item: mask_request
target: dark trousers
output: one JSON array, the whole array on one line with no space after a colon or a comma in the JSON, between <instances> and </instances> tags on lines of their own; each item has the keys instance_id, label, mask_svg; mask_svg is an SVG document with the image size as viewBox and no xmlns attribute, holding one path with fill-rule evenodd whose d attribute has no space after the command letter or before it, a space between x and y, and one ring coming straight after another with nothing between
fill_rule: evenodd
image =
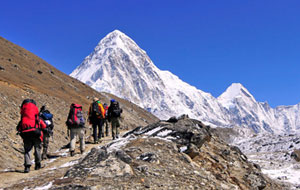
<instances>
[{"instance_id":1,"label":"dark trousers","mask_svg":"<svg viewBox=\"0 0 300 190\"><path fill-rule=\"evenodd\" d=\"M48 146L49 144L50 135L48 133L44 133L43 142L43 150L42 157L43 159L47 157Z\"/></svg>"},{"instance_id":2,"label":"dark trousers","mask_svg":"<svg viewBox=\"0 0 300 190\"><path fill-rule=\"evenodd\" d=\"M103 119L98 119L92 122L94 123L92 125L93 129L93 134L94 142L95 142L99 139L101 139L103 128L102 130L104 121ZM97 129L98 127L98 130ZM98 132L98 135L97 133Z\"/></svg>"},{"instance_id":3,"label":"dark trousers","mask_svg":"<svg viewBox=\"0 0 300 190\"><path fill-rule=\"evenodd\" d=\"M30 152L34 146L35 151L34 154L35 160L35 164L37 164L41 162L41 146L42 148L41 140L38 138L25 138L23 139L24 147L24 166L31 166Z\"/></svg>"},{"instance_id":4,"label":"dark trousers","mask_svg":"<svg viewBox=\"0 0 300 190\"><path fill-rule=\"evenodd\" d=\"M110 135L109 134L109 127L108 120L106 119L104 120L105 132L106 136Z\"/></svg>"},{"instance_id":5,"label":"dark trousers","mask_svg":"<svg viewBox=\"0 0 300 190\"><path fill-rule=\"evenodd\" d=\"M120 125L119 118L117 117L112 117L111 120L112 135L113 139L118 138L119 138L119 129Z\"/></svg>"}]
</instances>

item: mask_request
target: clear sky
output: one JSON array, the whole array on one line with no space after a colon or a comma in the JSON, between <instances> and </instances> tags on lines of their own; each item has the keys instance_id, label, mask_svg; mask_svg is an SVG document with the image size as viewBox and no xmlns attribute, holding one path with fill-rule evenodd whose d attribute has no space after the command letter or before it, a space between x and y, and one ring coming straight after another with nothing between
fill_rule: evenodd
<instances>
[{"instance_id":1,"label":"clear sky","mask_svg":"<svg viewBox=\"0 0 300 190\"><path fill-rule=\"evenodd\" d=\"M258 101L268 101L272 107L280 105L293 105L300 102L300 0L281 1L277 0L153 0L55 0L48 1L36 0L8 0L1 2L0 11L0 35L34 53L65 73L70 74L94 48L106 34L116 29L122 31L134 40L141 48L145 50L156 66L160 69L170 71L186 82L217 97L233 82L242 83Z\"/></svg>"}]
</instances>

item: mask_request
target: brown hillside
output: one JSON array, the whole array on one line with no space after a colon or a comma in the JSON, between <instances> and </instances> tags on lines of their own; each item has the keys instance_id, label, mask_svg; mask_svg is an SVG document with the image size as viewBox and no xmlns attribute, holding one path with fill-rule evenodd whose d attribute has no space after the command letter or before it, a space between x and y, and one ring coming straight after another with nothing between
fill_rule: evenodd
<instances>
[{"instance_id":1,"label":"brown hillside","mask_svg":"<svg viewBox=\"0 0 300 190\"><path fill-rule=\"evenodd\" d=\"M127 129L142 125L143 126L158 120L156 117L137 106L127 101L118 98L110 94L104 93L99 93L83 83L61 72L37 56L22 48L0 37L0 129L0 158L1 162L0 166L0 170L18 167L23 165L22 144L22 139L16 135L15 128L20 118L19 107L24 98L31 98L36 100L38 107L45 105L54 115L54 121L55 125L53 138L50 142L50 153L60 148L68 143L67 132L65 122L68 112L70 104L75 103L82 104L85 112L87 111L93 97L98 97L103 102L109 102L109 99L114 98L119 101L124 111L124 120L122 124L123 129ZM89 135L89 130L87 130L87 135Z\"/></svg>"}]
</instances>

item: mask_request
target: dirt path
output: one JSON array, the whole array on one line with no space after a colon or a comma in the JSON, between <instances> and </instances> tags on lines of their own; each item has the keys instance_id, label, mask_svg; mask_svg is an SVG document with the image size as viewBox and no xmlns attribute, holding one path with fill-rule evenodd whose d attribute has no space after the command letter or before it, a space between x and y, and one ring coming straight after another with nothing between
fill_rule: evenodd
<instances>
[{"instance_id":1,"label":"dirt path","mask_svg":"<svg viewBox=\"0 0 300 190\"><path fill-rule=\"evenodd\" d=\"M34 185L36 187L41 186L50 181L57 181L64 176L65 172L73 165L77 163L81 159L85 157L92 148L102 146L112 141L110 136L103 138L101 143L97 144L92 144L88 142L86 143L85 152L81 155L79 149L79 144L76 144L76 149L74 157L70 157L69 153L69 149L61 149L54 153L50 153L50 158L42 161L42 168L39 170L34 170L34 165L32 165L30 173L24 173L24 168L20 167L6 171L0 172L0 190L5 189L23 189L26 187L30 190L30 186Z\"/></svg>"}]
</instances>

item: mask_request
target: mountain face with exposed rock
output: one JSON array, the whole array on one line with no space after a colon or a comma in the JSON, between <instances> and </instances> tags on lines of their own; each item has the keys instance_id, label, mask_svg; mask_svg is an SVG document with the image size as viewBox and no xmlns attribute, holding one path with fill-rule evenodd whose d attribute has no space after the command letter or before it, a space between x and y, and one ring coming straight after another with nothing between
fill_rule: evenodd
<instances>
[{"instance_id":1,"label":"mountain face with exposed rock","mask_svg":"<svg viewBox=\"0 0 300 190\"><path fill-rule=\"evenodd\" d=\"M102 39L91 54L84 59L84 60L70 75L87 84L98 91L102 91L111 93L128 100L142 107L162 119L166 119L173 115L177 116L183 113L187 114L192 118L198 119L211 126L228 127L246 127L251 129L257 133L261 132L280 133L291 133L299 131L300 127L300 120L299 116L300 104L292 106L280 106L272 109L267 103L257 102L251 94L242 84L236 83L232 84L224 93L217 98L186 83L170 72L159 70L153 63L145 51L140 48L136 43L122 32L115 30Z\"/></svg>"}]
</instances>

